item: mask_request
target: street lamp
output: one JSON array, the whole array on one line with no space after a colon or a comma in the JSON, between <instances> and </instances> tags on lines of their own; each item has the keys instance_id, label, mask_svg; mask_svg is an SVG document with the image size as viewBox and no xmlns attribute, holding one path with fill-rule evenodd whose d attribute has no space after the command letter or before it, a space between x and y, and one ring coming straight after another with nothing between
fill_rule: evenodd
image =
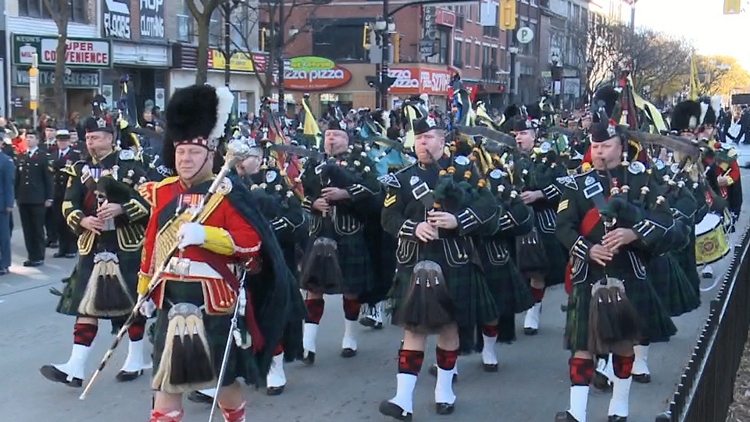
<instances>
[{"instance_id":1,"label":"street lamp","mask_svg":"<svg viewBox=\"0 0 750 422\"><path fill-rule=\"evenodd\" d=\"M516 71L516 56L519 52L519 48L515 46L508 47L508 51L510 54L510 82L508 102L509 105L513 105L516 93L516 87L517 83L516 78L517 78ZM511 42L515 42L512 39Z\"/></svg>"}]
</instances>

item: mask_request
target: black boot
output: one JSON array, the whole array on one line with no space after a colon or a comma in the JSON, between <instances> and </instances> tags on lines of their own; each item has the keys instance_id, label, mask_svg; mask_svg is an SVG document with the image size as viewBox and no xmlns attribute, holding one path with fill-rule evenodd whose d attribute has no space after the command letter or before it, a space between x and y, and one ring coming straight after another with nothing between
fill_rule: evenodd
<instances>
[{"instance_id":1,"label":"black boot","mask_svg":"<svg viewBox=\"0 0 750 422\"><path fill-rule=\"evenodd\" d=\"M578 420L571 415L568 411L563 411L565 412L558 412L555 417L555 422L579 422Z\"/></svg>"},{"instance_id":2,"label":"black boot","mask_svg":"<svg viewBox=\"0 0 750 422\"><path fill-rule=\"evenodd\" d=\"M386 400L382 402L379 407L379 412L384 415L391 417L397 420L406 421L412 421L412 413L406 411L396 404Z\"/></svg>"}]
</instances>

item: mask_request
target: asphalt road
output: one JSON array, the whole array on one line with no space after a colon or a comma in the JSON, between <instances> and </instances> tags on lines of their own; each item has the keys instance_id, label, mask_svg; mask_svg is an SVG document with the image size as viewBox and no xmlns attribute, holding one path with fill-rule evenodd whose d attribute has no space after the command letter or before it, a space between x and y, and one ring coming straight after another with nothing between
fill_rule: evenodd
<instances>
[{"instance_id":1,"label":"asphalt road","mask_svg":"<svg viewBox=\"0 0 750 422\"><path fill-rule=\"evenodd\" d=\"M49 250L45 267L28 269L21 266L25 256L21 231L17 230L13 237L14 256L10 275L0 278L0 421L17 422L48 421L65 422L105 419L109 422L147 421L151 402L148 376L129 383L117 383L114 378L125 358L126 346L122 345L85 402L77 400L81 390L50 383L39 374L38 368L44 364L66 362L71 348L73 318L55 314L57 298L48 292L49 286L61 287L60 279L70 273L75 260L53 259ZM415 421L455 420L481 422L551 422L556 412L567 408L569 387L567 353L563 348L564 314L559 310L566 296L561 287L547 292L539 335L527 338L519 329L519 341L512 345L497 345L500 373L490 374L482 372L480 355L459 359L459 380L454 387L458 399L454 416L440 417L434 413L433 400L434 379L425 372L434 360L434 341L429 349L415 395ZM343 332L343 314L340 297L326 297L327 304L318 338L316 366L307 368L300 363L287 365L288 384L284 395L269 398L262 390L248 390L248 421L323 422L388 421L376 411L380 401L395 394L396 356L402 332L390 325L380 332L362 328L359 333L359 355L352 359L344 359L338 356ZM708 311L707 304L717 291L704 292L702 308L675 320L680 332L668 343L651 346L650 365L653 381L648 385L634 384L631 393L631 422L650 422L665 409ZM105 323L99 333L86 371L90 374L111 343L109 324ZM592 390L589 408L589 421L605 421L609 395ZM185 402L186 422L207 421L209 406ZM729 263L729 257L714 266L717 277L722 277ZM737 231L744 231L748 224L749 214L743 211ZM750 197L750 172L743 176L746 197ZM523 323L519 315L517 327Z\"/></svg>"}]
</instances>

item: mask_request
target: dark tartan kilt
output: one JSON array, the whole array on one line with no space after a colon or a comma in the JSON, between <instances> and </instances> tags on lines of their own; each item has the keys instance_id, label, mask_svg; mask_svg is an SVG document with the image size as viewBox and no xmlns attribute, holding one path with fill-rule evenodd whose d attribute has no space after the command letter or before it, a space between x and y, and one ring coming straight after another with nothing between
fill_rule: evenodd
<instances>
[{"instance_id":1,"label":"dark tartan kilt","mask_svg":"<svg viewBox=\"0 0 750 422\"><path fill-rule=\"evenodd\" d=\"M343 278L343 282L339 289L329 289L326 291L319 291L318 286L302 285L301 288L315 293L334 294L359 295L368 292L373 288L374 282L374 269L371 258L367 251L367 244L364 237L361 233L348 236L341 236L337 239L338 257L340 267ZM314 238L310 238L309 242L314 242Z\"/></svg>"},{"instance_id":2,"label":"dark tartan kilt","mask_svg":"<svg viewBox=\"0 0 750 422\"><path fill-rule=\"evenodd\" d=\"M523 277L517 268L509 254L498 260L497 255L490 256L494 248L490 245L482 245L480 248L480 254L484 275L491 294L495 302L500 315L511 315L521 313L527 310L533 306L535 302L531 292L530 285Z\"/></svg>"},{"instance_id":3,"label":"dark tartan kilt","mask_svg":"<svg viewBox=\"0 0 750 422\"><path fill-rule=\"evenodd\" d=\"M652 343L668 341L670 337L676 333L677 329L661 303L650 282L636 279L625 279L625 286L626 294L641 318L642 336ZM568 298L568 302L564 340L565 348L573 352L588 350L589 311L591 300L591 283L583 282L574 285L571 293Z\"/></svg>"},{"instance_id":4,"label":"dark tartan kilt","mask_svg":"<svg viewBox=\"0 0 750 422\"><path fill-rule=\"evenodd\" d=\"M68 282L65 286L56 309L57 312L66 315L86 317L88 315L81 315L78 311L79 306L85 292L90 277L94 267L94 254L93 252L88 255L80 257L75 269ZM134 252L118 252L117 255L120 262L120 270L123 276L125 284L129 289L134 305L138 296L137 291L138 273L140 265L141 251ZM107 318L103 317L93 317L101 319L123 320L128 317Z\"/></svg>"},{"instance_id":5,"label":"dark tartan kilt","mask_svg":"<svg viewBox=\"0 0 750 422\"><path fill-rule=\"evenodd\" d=\"M170 303L191 303L201 307L204 303L202 288L200 283L167 282L164 294L164 307L156 311L156 321L154 325L153 373L157 374L165 344L168 325L168 313L171 308ZM265 382L265 376L268 372L268 368L260 368L251 348L245 349L239 348L233 338L222 386L229 386L241 377L248 384L257 384ZM208 315L203 312L203 322L210 351L210 355L214 365L214 375L218 377L222 362L230 328L232 315Z\"/></svg>"},{"instance_id":6,"label":"dark tartan kilt","mask_svg":"<svg viewBox=\"0 0 750 422\"><path fill-rule=\"evenodd\" d=\"M460 342L459 346L461 353L469 354L474 352L476 347L475 336L477 326L496 322L500 314L497 309L497 305L482 273L481 269L473 264L468 264L458 268L442 265L443 274L448 286L448 290L455 304L456 320L459 330ZM401 319L399 312L406 300L409 290L413 266L407 267L399 266L390 296L393 302L392 307L392 322L398 326Z\"/></svg>"},{"instance_id":7,"label":"dark tartan kilt","mask_svg":"<svg viewBox=\"0 0 750 422\"><path fill-rule=\"evenodd\" d=\"M562 244L557 238L554 233L549 233L538 230L539 237L545 249L546 256L548 264L548 269L544 278L546 287L564 284L565 276L565 271L569 257L567 251Z\"/></svg>"},{"instance_id":8,"label":"dark tartan kilt","mask_svg":"<svg viewBox=\"0 0 750 422\"><path fill-rule=\"evenodd\" d=\"M672 252L652 258L647 268L649 274L660 275L651 278L653 287L659 299L670 316L675 317L682 315L696 309L700 306L700 296L694 291L688 278Z\"/></svg>"},{"instance_id":9,"label":"dark tartan kilt","mask_svg":"<svg viewBox=\"0 0 750 422\"><path fill-rule=\"evenodd\" d=\"M680 267L684 272L692 289L700 300L700 278L697 267L695 251L695 246L696 240L695 235L695 231L693 230L690 243L687 247L674 253L674 257Z\"/></svg>"}]
</instances>

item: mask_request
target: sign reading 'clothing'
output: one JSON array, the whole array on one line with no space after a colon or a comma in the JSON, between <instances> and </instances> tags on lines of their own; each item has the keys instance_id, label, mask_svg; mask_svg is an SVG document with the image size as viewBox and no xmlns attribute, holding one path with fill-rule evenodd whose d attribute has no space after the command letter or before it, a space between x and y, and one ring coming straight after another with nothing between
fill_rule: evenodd
<instances>
[{"instance_id":1,"label":"sign reading 'clothing'","mask_svg":"<svg viewBox=\"0 0 750 422\"><path fill-rule=\"evenodd\" d=\"M110 68L112 64L111 43L105 40L84 39L76 38L68 38L64 59L67 68ZM57 51L58 41L56 37L35 36L14 34L12 42L13 56L13 65L31 65L33 60L33 54L37 55L39 67L52 67L58 62Z\"/></svg>"},{"instance_id":2,"label":"sign reading 'clothing'","mask_svg":"<svg viewBox=\"0 0 750 422\"><path fill-rule=\"evenodd\" d=\"M139 0L140 26L140 39L163 40L165 36L164 11L164 0Z\"/></svg>"}]
</instances>

